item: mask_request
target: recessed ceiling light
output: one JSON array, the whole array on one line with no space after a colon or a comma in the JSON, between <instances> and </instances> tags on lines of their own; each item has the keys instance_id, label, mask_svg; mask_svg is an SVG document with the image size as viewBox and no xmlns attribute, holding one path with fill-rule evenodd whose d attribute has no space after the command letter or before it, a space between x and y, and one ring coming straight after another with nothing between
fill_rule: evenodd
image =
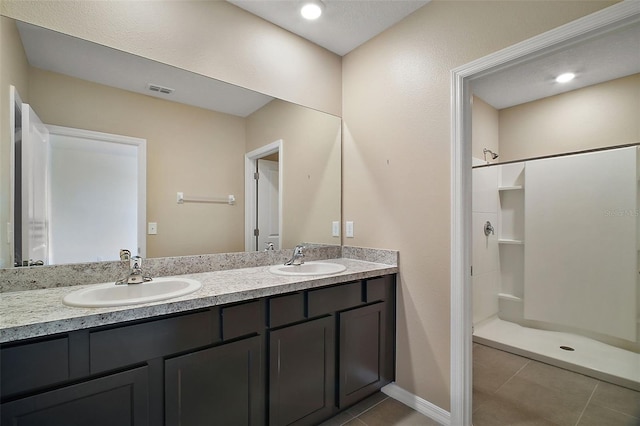
<instances>
[{"instance_id":1,"label":"recessed ceiling light","mask_svg":"<svg viewBox=\"0 0 640 426\"><path fill-rule=\"evenodd\" d=\"M300 10L301 15L306 19L311 20L315 20L321 16L324 8L324 4L319 0L311 0L303 3L303 4Z\"/></svg>"},{"instance_id":2,"label":"recessed ceiling light","mask_svg":"<svg viewBox=\"0 0 640 426\"><path fill-rule=\"evenodd\" d=\"M576 74L572 73L568 72L569 73L564 73L556 77L555 81L559 83L565 83L570 81L574 79L575 75Z\"/></svg>"}]
</instances>

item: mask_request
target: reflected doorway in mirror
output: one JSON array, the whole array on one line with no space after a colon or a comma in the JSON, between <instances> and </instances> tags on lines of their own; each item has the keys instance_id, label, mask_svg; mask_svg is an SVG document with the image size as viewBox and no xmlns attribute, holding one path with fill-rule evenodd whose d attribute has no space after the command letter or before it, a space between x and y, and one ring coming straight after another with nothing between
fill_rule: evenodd
<instances>
[{"instance_id":1,"label":"reflected doorway in mirror","mask_svg":"<svg viewBox=\"0 0 640 426\"><path fill-rule=\"evenodd\" d=\"M51 205L50 255L52 264L104 261L117 260L120 247L128 247L135 255L146 256L146 139L57 126L48 126L51 140L50 178L51 192Z\"/></svg>"},{"instance_id":2,"label":"reflected doorway in mirror","mask_svg":"<svg viewBox=\"0 0 640 426\"><path fill-rule=\"evenodd\" d=\"M274 249L278 250L282 248L282 171L283 167L282 160L282 139L245 154L245 161L245 251L260 251L267 245L273 245Z\"/></svg>"}]
</instances>

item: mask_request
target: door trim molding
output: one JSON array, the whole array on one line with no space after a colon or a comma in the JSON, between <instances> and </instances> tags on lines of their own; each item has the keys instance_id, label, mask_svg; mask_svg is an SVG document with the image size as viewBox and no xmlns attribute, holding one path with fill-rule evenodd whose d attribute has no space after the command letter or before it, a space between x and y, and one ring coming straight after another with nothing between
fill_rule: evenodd
<instances>
[{"instance_id":1,"label":"door trim molding","mask_svg":"<svg viewBox=\"0 0 640 426\"><path fill-rule=\"evenodd\" d=\"M9 109L10 144L9 175L9 196L8 211L6 229L9 254L0 260L0 267L14 267L15 259L15 237L14 233L15 219L15 176L16 166L15 162L16 146L15 148L16 141L15 134L16 128L15 124L16 116L16 108L22 112L22 100L16 87L10 84L9 89L10 108ZM8 259L8 264L4 265L1 263ZM3 228L6 225L2 224Z\"/></svg>"},{"instance_id":2,"label":"door trim molding","mask_svg":"<svg viewBox=\"0 0 640 426\"><path fill-rule=\"evenodd\" d=\"M450 382L451 424L462 426L471 426L472 408L472 313L471 280L471 134L470 81L495 71L569 45L588 37L593 37L620 25L640 20L640 1L624 1L536 36L452 70L451 77L451 260L450 268L451 290L451 313Z\"/></svg>"},{"instance_id":3,"label":"door trim molding","mask_svg":"<svg viewBox=\"0 0 640 426\"><path fill-rule=\"evenodd\" d=\"M283 194L283 171L284 165L283 144L283 140L280 139L245 154L245 251L254 251L253 247L254 239L253 231L256 220L256 189L253 183L257 160L264 157L275 153L279 153L279 169L278 173L279 187L279 215L278 219L280 232L279 239L279 247L282 248L283 214L282 208Z\"/></svg>"}]
</instances>

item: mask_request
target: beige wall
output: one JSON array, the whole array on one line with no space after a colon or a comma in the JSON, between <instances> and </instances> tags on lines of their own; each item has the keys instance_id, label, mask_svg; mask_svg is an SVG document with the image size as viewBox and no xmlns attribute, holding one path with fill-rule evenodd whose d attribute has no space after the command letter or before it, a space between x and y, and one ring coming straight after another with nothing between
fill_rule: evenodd
<instances>
[{"instance_id":1,"label":"beige wall","mask_svg":"<svg viewBox=\"0 0 640 426\"><path fill-rule=\"evenodd\" d=\"M2 0L0 12L4 15L102 44L245 87L286 100L337 115L341 114L341 57L224 1L80 1L50 1Z\"/></svg>"},{"instance_id":2,"label":"beige wall","mask_svg":"<svg viewBox=\"0 0 640 426\"><path fill-rule=\"evenodd\" d=\"M343 179L344 219L355 221L355 239L345 239L345 244L372 247L382 247L400 250L400 273L398 290L396 379L399 386L447 410L450 403L450 70L478 58L612 4L611 2L579 1L433 1L396 25L343 58L344 175Z\"/></svg>"},{"instance_id":3,"label":"beige wall","mask_svg":"<svg viewBox=\"0 0 640 426\"><path fill-rule=\"evenodd\" d=\"M280 139L283 139L283 151L280 156L280 163L283 168L283 215L282 246L290 248L301 242L307 242L340 245L340 237L331 237L331 221L340 221L341 159L341 121L338 117L278 100L274 100L247 118L247 152L251 151Z\"/></svg>"},{"instance_id":4,"label":"beige wall","mask_svg":"<svg viewBox=\"0 0 640 426\"><path fill-rule=\"evenodd\" d=\"M4 141L0 145L0 267L10 267L10 246L7 242L7 224L10 220L9 212L10 198L10 165L11 147L9 142L10 138L10 98L9 85L13 84L24 102L28 102L28 65L15 23L9 20L0 19L0 39L3 47L0 51L0 141Z\"/></svg>"},{"instance_id":5,"label":"beige wall","mask_svg":"<svg viewBox=\"0 0 640 426\"><path fill-rule=\"evenodd\" d=\"M480 159L484 159L483 149L485 148L495 153L501 154L499 144L499 111L475 95L472 101L472 157ZM490 154L486 154L487 161L494 162L497 160L491 160ZM498 160L502 160L501 156Z\"/></svg>"},{"instance_id":6,"label":"beige wall","mask_svg":"<svg viewBox=\"0 0 640 426\"><path fill-rule=\"evenodd\" d=\"M623 144L640 142L640 74L633 75L558 95L500 110L499 115L500 161L507 161Z\"/></svg>"},{"instance_id":7,"label":"beige wall","mask_svg":"<svg viewBox=\"0 0 640 426\"><path fill-rule=\"evenodd\" d=\"M344 240L349 245L398 249L401 253L397 321L397 384L444 409L449 409L449 353L450 339L449 278L450 228L449 185L450 151L450 69L604 7L614 2L582 1L434 1L342 59L342 72L344 176L343 180L344 220L355 220L355 238ZM331 113L340 113L340 58L222 2L15 2L2 0L3 14L129 51Z\"/></svg>"},{"instance_id":8,"label":"beige wall","mask_svg":"<svg viewBox=\"0 0 640 426\"><path fill-rule=\"evenodd\" d=\"M245 119L121 90L38 69L31 68L29 81L30 103L43 121L50 124L142 138L147 139L147 221L158 222L158 235L147 235L147 257L158 257L223 252L244 251L244 179ZM176 204L176 194L179 190L187 196L218 196L235 195L237 201L235 206L223 204Z\"/></svg>"}]
</instances>

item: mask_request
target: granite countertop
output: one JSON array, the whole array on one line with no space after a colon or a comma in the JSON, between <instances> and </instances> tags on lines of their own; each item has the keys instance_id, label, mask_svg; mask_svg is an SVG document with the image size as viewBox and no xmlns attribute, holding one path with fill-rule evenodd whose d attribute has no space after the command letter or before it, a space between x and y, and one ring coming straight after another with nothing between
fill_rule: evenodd
<instances>
[{"instance_id":1,"label":"granite countertop","mask_svg":"<svg viewBox=\"0 0 640 426\"><path fill-rule=\"evenodd\" d=\"M398 267L393 265L343 258L327 260L344 265L348 268L343 272L327 276L282 276L271 274L268 266L255 267L181 275L180 277L195 279L202 283L202 287L196 292L177 298L145 304L103 308L86 308L70 307L63 304L62 299L66 294L90 286L74 286L0 293L0 343L8 342L133 320L146 318L285 293L378 276L398 272Z\"/></svg>"}]
</instances>

